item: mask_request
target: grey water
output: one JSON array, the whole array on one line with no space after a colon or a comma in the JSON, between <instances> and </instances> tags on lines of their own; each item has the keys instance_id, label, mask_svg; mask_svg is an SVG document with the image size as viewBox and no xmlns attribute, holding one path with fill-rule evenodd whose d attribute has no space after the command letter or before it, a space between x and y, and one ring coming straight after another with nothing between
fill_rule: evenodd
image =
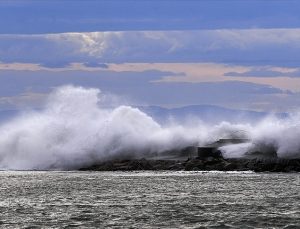
<instances>
[{"instance_id":1,"label":"grey water","mask_svg":"<svg viewBox=\"0 0 300 229\"><path fill-rule=\"evenodd\" d=\"M235 172L230 173L220 172L21 172L10 172L2 171L0 175L0 228L70 228L74 227L85 228L221 228L300 228L300 174L280 174L270 173L260 174L248 172L241 173Z\"/></svg>"}]
</instances>

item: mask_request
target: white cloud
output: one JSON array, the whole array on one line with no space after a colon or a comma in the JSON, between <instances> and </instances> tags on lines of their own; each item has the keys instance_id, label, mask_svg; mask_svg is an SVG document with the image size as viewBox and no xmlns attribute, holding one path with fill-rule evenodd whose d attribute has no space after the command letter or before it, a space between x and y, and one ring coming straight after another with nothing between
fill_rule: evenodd
<instances>
[{"instance_id":1,"label":"white cloud","mask_svg":"<svg viewBox=\"0 0 300 229\"><path fill-rule=\"evenodd\" d=\"M33 35L0 35L0 49L1 61L6 62L22 62L37 63L60 62L86 62L90 61L111 62L212 62L250 62L263 60L271 62L276 61L288 62L295 61L300 58L300 29L257 29L233 30L225 29L223 30L176 31L135 31L113 32L68 33Z\"/></svg>"}]
</instances>

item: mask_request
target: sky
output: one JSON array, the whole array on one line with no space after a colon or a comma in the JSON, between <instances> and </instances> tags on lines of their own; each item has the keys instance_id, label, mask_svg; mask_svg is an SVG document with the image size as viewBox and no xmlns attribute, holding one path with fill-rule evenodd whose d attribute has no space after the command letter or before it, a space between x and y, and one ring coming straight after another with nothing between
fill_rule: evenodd
<instances>
[{"instance_id":1,"label":"sky","mask_svg":"<svg viewBox=\"0 0 300 229\"><path fill-rule=\"evenodd\" d=\"M286 111L297 110L300 98L300 1L287 0L283 1L229 0L201 0L107 0L91 1L3 0L0 3L0 110L39 107L53 88L68 84L79 86L98 88L110 97L110 103L125 103L135 105L154 105L166 107L175 107L206 104L238 109L265 111Z\"/></svg>"}]
</instances>

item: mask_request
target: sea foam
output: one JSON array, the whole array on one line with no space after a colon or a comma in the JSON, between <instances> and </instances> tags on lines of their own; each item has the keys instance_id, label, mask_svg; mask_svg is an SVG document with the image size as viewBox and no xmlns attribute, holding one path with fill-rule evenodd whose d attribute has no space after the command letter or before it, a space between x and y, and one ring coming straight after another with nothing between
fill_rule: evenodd
<instances>
[{"instance_id":1,"label":"sea foam","mask_svg":"<svg viewBox=\"0 0 300 229\"><path fill-rule=\"evenodd\" d=\"M235 137L247 137L250 142L246 145L240 146L223 147L225 157L242 157L248 151L258 146L272 146L277 152L279 157L300 157L300 116L296 115L283 120L272 117L254 125L246 123L234 124L223 122L212 126L208 126L201 122L201 117L192 125L173 122L166 125L160 124L151 117L136 108L128 106L120 106L110 109L101 106L102 93L99 89L68 86L62 86L51 92L43 110L27 112L0 126L0 169L9 170L24 170L75 169L113 158L136 157L146 157L154 153L160 153L168 150L179 149L192 145L199 146L212 142L220 138Z\"/></svg>"}]
</instances>

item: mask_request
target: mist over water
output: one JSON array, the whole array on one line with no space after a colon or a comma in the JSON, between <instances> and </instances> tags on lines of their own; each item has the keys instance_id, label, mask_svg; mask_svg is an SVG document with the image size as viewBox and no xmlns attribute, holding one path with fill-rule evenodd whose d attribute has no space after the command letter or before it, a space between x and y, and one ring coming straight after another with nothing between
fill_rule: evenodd
<instances>
[{"instance_id":1,"label":"mist over water","mask_svg":"<svg viewBox=\"0 0 300 229\"><path fill-rule=\"evenodd\" d=\"M0 169L17 170L27 170L36 169L40 170L57 169L74 169L90 165L96 162L113 158L136 157L146 157L154 153L160 153L167 150L178 149L193 145L203 145L219 139L228 137L249 138L249 143L223 147L222 151L225 157L242 157L247 151L268 148L275 148L279 157L300 157L300 115L294 115L286 119L271 117L255 125L246 123L234 124L224 122L212 126L208 126L201 122L201 118L182 124L174 122L164 125L157 122L151 117L137 109L129 106L119 106L115 108L108 109L101 106L101 99L102 95L99 89L64 86L56 89L50 94L44 109L40 111L32 111L21 115L0 126Z\"/></svg>"}]
</instances>

